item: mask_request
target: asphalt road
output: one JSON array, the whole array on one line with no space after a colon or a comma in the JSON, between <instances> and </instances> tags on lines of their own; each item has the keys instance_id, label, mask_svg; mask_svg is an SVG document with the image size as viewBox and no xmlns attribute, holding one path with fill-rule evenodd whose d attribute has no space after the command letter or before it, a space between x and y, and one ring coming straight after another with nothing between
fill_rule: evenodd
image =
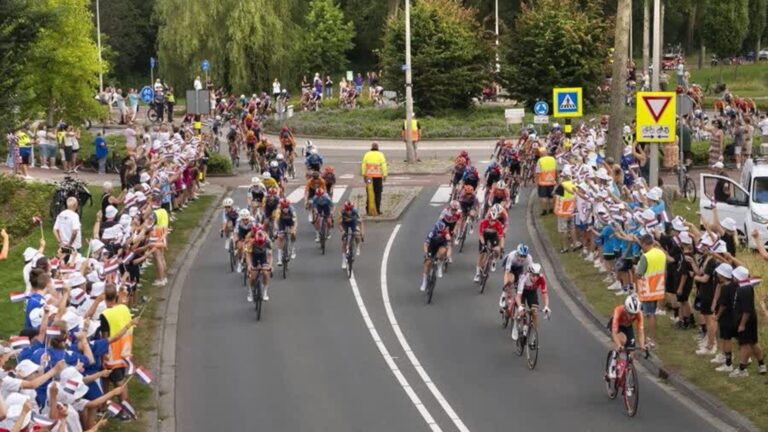
<instances>
[{"instance_id":1,"label":"asphalt road","mask_svg":"<svg viewBox=\"0 0 768 432\"><path fill-rule=\"evenodd\" d=\"M368 224L362 256L355 263L354 287L342 272L338 234L331 239L328 255L320 255L300 202L298 258L292 261L287 281L278 276L272 283L261 321L257 323L252 306L246 302L241 276L230 272L217 225L209 233L183 289L177 343L176 410L177 430L186 432L221 430L317 431L383 431L454 430L488 431L506 429L601 431L643 431L718 430L711 424L645 375L641 375L640 412L631 420L624 415L620 402L607 399L601 380L605 346L570 313L555 291L552 296L553 319L540 325L541 352L536 370L532 372L514 352L508 331L502 330L497 307L502 268L493 275L484 295L479 295L472 278L477 251L474 237L462 255L457 253L447 275L438 281L433 304L427 306L420 291L421 243L442 208L429 202L437 186L425 188L401 218L396 236L390 240L397 223ZM517 242L529 240L525 222L525 199L512 212L506 248L510 250ZM243 205L245 189L235 189L234 198ZM388 241L391 245L387 261L383 258ZM388 267L384 278L381 273L382 266ZM388 296L382 295L384 281Z\"/></svg>"}]
</instances>

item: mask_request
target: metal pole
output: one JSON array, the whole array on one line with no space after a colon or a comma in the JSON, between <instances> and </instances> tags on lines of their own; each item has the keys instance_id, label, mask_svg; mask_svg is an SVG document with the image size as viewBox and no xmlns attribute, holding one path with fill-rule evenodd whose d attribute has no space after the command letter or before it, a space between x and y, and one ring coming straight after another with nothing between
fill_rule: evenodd
<instances>
[{"instance_id":1,"label":"metal pole","mask_svg":"<svg viewBox=\"0 0 768 432\"><path fill-rule=\"evenodd\" d=\"M496 63L496 70L497 74L500 70L499 51L499 4L498 0L495 0L495 47L496 51L495 55Z\"/></svg>"},{"instance_id":2,"label":"metal pole","mask_svg":"<svg viewBox=\"0 0 768 432\"><path fill-rule=\"evenodd\" d=\"M99 86L100 94L103 93L103 73L102 54L102 50L100 33L100 15L99 0L96 0L96 14L97 36L98 55L99 67Z\"/></svg>"},{"instance_id":3,"label":"metal pole","mask_svg":"<svg viewBox=\"0 0 768 432\"><path fill-rule=\"evenodd\" d=\"M644 0L643 11L643 73L649 72L649 62L650 40L650 0Z\"/></svg>"},{"instance_id":4,"label":"metal pole","mask_svg":"<svg viewBox=\"0 0 768 432\"><path fill-rule=\"evenodd\" d=\"M633 53L633 14L631 10L630 9L629 26L629 41L628 58L630 62L634 62ZM636 77L632 77L632 81L636 79Z\"/></svg>"},{"instance_id":5,"label":"metal pole","mask_svg":"<svg viewBox=\"0 0 768 432\"><path fill-rule=\"evenodd\" d=\"M412 136L413 103L412 86L411 55L411 40L410 17L410 0L405 0L405 25L406 39L405 43L406 47L405 57L406 65L405 75L406 113L406 126L405 130L406 136L407 161L410 163L415 162L416 159Z\"/></svg>"},{"instance_id":6,"label":"metal pole","mask_svg":"<svg viewBox=\"0 0 768 432\"><path fill-rule=\"evenodd\" d=\"M652 91L660 91L659 79L661 66L660 67L661 46L660 48L662 30L661 25L661 0L654 0L653 21L653 54L652 63L653 67L652 84ZM650 155L650 186L654 187L658 185L659 164L658 158L659 154L658 144L650 144L651 148Z\"/></svg>"}]
</instances>

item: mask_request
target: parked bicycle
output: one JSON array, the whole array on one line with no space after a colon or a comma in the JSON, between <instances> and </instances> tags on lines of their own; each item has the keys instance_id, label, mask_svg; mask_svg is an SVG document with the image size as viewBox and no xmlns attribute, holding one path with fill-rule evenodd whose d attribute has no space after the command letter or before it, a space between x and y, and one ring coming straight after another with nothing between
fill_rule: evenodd
<instances>
[{"instance_id":1,"label":"parked bicycle","mask_svg":"<svg viewBox=\"0 0 768 432\"><path fill-rule=\"evenodd\" d=\"M86 184L83 182L70 176L65 176L61 182L56 183L56 190L53 195L50 205L50 214L53 220L57 217L59 213L67 208L66 202L69 197L77 197L79 205L77 211L82 216L82 208L89 203L93 205L92 196Z\"/></svg>"}]
</instances>

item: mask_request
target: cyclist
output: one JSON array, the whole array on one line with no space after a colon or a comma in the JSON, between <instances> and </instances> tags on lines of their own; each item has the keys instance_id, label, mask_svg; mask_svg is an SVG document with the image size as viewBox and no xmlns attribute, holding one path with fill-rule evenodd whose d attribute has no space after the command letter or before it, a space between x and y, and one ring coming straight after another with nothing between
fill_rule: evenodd
<instances>
[{"instance_id":1,"label":"cyclist","mask_svg":"<svg viewBox=\"0 0 768 432\"><path fill-rule=\"evenodd\" d=\"M266 188L262 180L257 177L252 177L251 181L251 185L248 190L247 197L248 205L251 213L257 220L261 220L259 212L264 200L266 192Z\"/></svg>"},{"instance_id":2,"label":"cyclist","mask_svg":"<svg viewBox=\"0 0 768 432\"><path fill-rule=\"evenodd\" d=\"M619 352L626 348L634 347L636 342L639 343L641 349L645 351L645 343L643 317L641 311L641 303L638 297L634 294L630 294L625 300L623 305L616 306L607 327L611 330L611 337L613 345L606 375L607 379L616 379L616 360ZM633 324L637 324L637 329L639 338L635 338Z\"/></svg>"},{"instance_id":3,"label":"cyclist","mask_svg":"<svg viewBox=\"0 0 768 432\"><path fill-rule=\"evenodd\" d=\"M331 236L331 229L333 225L332 213L333 209L333 203L331 198L324 188L319 188L315 190L315 195L312 201L313 213L318 216L314 218L314 223L316 231L315 243L320 241L320 228L321 220L325 220L327 224L326 235L329 240Z\"/></svg>"},{"instance_id":4,"label":"cyclist","mask_svg":"<svg viewBox=\"0 0 768 432\"><path fill-rule=\"evenodd\" d=\"M280 202L279 192L277 188L269 188L267 191L267 195L264 201L264 222L265 228L270 235L274 238L276 213Z\"/></svg>"},{"instance_id":5,"label":"cyclist","mask_svg":"<svg viewBox=\"0 0 768 432\"><path fill-rule=\"evenodd\" d=\"M280 133L280 139L281 147L287 159L288 163L293 163L294 158L296 154L295 148L296 144L294 136L286 126L284 126Z\"/></svg>"},{"instance_id":6,"label":"cyclist","mask_svg":"<svg viewBox=\"0 0 768 432\"><path fill-rule=\"evenodd\" d=\"M304 195L305 205L306 209L310 209L312 199L318 189L326 189L326 185L324 180L322 179L319 171L314 171L309 174L309 178L306 184L305 189L305 197ZM309 220L311 223L314 219L314 213L309 215Z\"/></svg>"},{"instance_id":7,"label":"cyclist","mask_svg":"<svg viewBox=\"0 0 768 432\"><path fill-rule=\"evenodd\" d=\"M232 198L225 198L223 201L222 224L221 233L225 239L229 239L236 224L239 216L239 209L234 207L234 202ZM228 251L229 243L228 240L225 244L225 249Z\"/></svg>"},{"instance_id":8,"label":"cyclist","mask_svg":"<svg viewBox=\"0 0 768 432\"><path fill-rule=\"evenodd\" d=\"M505 181L500 180L494 184L490 190L489 199L491 205L495 205L499 204L504 207L508 207L510 203L510 198L508 186Z\"/></svg>"},{"instance_id":9,"label":"cyclist","mask_svg":"<svg viewBox=\"0 0 768 432\"><path fill-rule=\"evenodd\" d=\"M288 164L283 153L278 153L275 160L278 162L278 165L284 174L285 182L286 184L287 182Z\"/></svg>"},{"instance_id":10,"label":"cyclist","mask_svg":"<svg viewBox=\"0 0 768 432\"><path fill-rule=\"evenodd\" d=\"M256 136L254 132L249 128L246 133L246 139L245 137L246 142L247 154L250 160L254 157L254 153L256 145L258 141Z\"/></svg>"},{"instance_id":11,"label":"cyclist","mask_svg":"<svg viewBox=\"0 0 768 432\"><path fill-rule=\"evenodd\" d=\"M306 142L304 156L305 159L310 156L311 152L313 149L317 150L317 146L310 140L307 140Z\"/></svg>"},{"instance_id":12,"label":"cyclist","mask_svg":"<svg viewBox=\"0 0 768 432\"><path fill-rule=\"evenodd\" d=\"M451 236L455 238L456 226L462 216L461 205L457 200L452 200L446 208L441 213L438 219L444 223L448 228ZM448 248L447 259L450 264L452 261L452 248L449 241Z\"/></svg>"},{"instance_id":13,"label":"cyclist","mask_svg":"<svg viewBox=\"0 0 768 432\"><path fill-rule=\"evenodd\" d=\"M529 248L526 244L521 243L511 252L505 256L503 263L505 269L504 280L504 286L509 284L514 285L518 281L524 269L529 267L533 264L533 260L529 253Z\"/></svg>"},{"instance_id":14,"label":"cyclist","mask_svg":"<svg viewBox=\"0 0 768 432\"><path fill-rule=\"evenodd\" d=\"M492 160L484 172L484 176L486 181L486 190L490 190L494 184L502 180L502 171L500 166L497 161Z\"/></svg>"},{"instance_id":15,"label":"cyclist","mask_svg":"<svg viewBox=\"0 0 768 432\"><path fill-rule=\"evenodd\" d=\"M426 290L427 280L431 265L431 258L436 257L438 261L437 264L437 273L438 277L442 277L442 263L446 258L448 245L450 242L450 234L447 227L442 221L438 221L428 235L425 240L423 248L425 256L423 268L423 277L420 289L422 292Z\"/></svg>"},{"instance_id":16,"label":"cyclist","mask_svg":"<svg viewBox=\"0 0 768 432\"><path fill-rule=\"evenodd\" d=\"M323 164L323 160L322 156L318 153L317 149L313 147L313 148L309 150L309 154L306 158L305 163L308 172L321 171L322 166Z\"/></svg>"},{"instance_id":17,"label":"cyclist","mask_svg":"<svg viewBox=\"0 0 768 432\"><path fill-rule=\"evenodd\" d=\"M280 163L276 160L272 160L269 164L268 172L270 173L270 177L275 180L281 190L285 190L285 171L280 167Z\"/></svg>"},{"instance_id":18,"label":"cyclist","mask_svg":"<svg viewBox=\"0 0 768 432\"><path fill-rule=\"evenodd\" d=\"M460 156L455 159L453 173L453 177L451 183L452 186L457 187L461 181L463 177L464 172L467 166L467 162L465 158Z\"/></svg>"},{"instance_id":19,"label":"cyclist","mask_svg":"<svg viewBox=\"0 0 768 432\"><path fill-rule=\"evenodd\" d=\"M478 186L479 180L479 174L477 168L468 163L462 177L462 181L463 185L467 185L472 186L476 191Z\"/></svg>"},{"instance_id":20,"label":"cyclist","mask_svg":"<svg viewBox=\"0 0 768 432\"><path fill-rule=\"evenodd\" d=\"M500 255L501 251L500 248L501 240L504 236L504 227L499 220L500 213L497 208L492 207L489 212L489 218L485 218L480 222L478 230L479 236L479 249L480 253L478 257L476 273L474 279L475 282L479 282L481 270L484 266L487 259L491 259L491 271L496 271L496 260ZM487 256L486 245L490 245L491 258Z\"/></svg>"},{"instance_id":21,"label":"cyclist","mask_svg":"<svg viewBox=\"0 0 768 432\"><path fill-rule=\"evenodd\" d=\"M235 237L237 265L237 272L241 274L243 270L242 265L243 244L247 235L250 233L252 226L251 213L246 209L240 209L239 215L236 227Z\"/></svg>"},{"instance_id":22,"label":"cyclist","mask_svg":"<svg viewBox=\"0 0 768 432\"><path fill-rule=\"evenodd\" d=\"M286 199L284 198L279 201L279 208L277 216L278 232L277 244L278 254L278 266L282 266L283 254L282 256L284 245L286 232L289 232L291 237L291 259L295 259L296 255L295 246L296 234L298 225L298 221L295 209L291 203Z\"/></svg>"},{"instance_id":23,"label":"cyclist","mask_svg":"<svg viewBox=\"0 0 768 432\"><path fill-rule=\"evenodd\" d=\"M542 268L539 263L532 263L522 276L517 284L515 303L518 307L519 314L523 312L523 306L530 308L532 313L532 325L537 328L538 320L538 312L539 302L537 290L540 290L544 301L544 307L542 311L547 317L551 312L549 305L549 297L547 291L546 281L545 276L541 274ZM518 335L517 320L514 321L512 332L512 337L515 341Z\"/></svg>"},{"instance_id":24,"label":"cyclist","mask_svg":"<svg viewBox=\"0 0 768 432\"><path fill-rule=\"evenodd\" d=\"M460 205L460 209L462 213L462 217L459 221L456 228L457 232L461 233L463 228L463 224L467 223L467 219L471 217L476 219L477 211L479 207L479 201L476 197L473 186L464 186L461 194L459 195L457 200ZM470 234L472 231L474 227L470 226ZM457 239L457 245L459 239Z\"/></svg>"},{"instance_id":25,"label":"cyclist","mask_svg":"<svg viewBox=\"0 0 768 432\"><path fill-rule=\"evenodd\" d=\"M333 188L336 182L336 177L334 172L334 168L331 166L325 166L323 170L322 176L321 176L325 183L326 190L331 198L333 197Z\"/></svg>"},{"instance_id":26,"label":"cyclist","mask_svg":"<svg viewBox=\"0 0 768 432\"><path fill-rule=\"evenodd\" d=\"M265 232L261 230L256 232L248 247L248 254L249 258L248 262L249 280L253 283L256 277L262 277L262 300L269 301L268 291L271 265L272 267L272 244ZM253 302L252 292L248 288L247 302Z\"/></svg>"},{"instance_id":27,"label":"cyclist","mask_svg":"<svg viewBox=\"0 0 768 432\"><path fill-rule=\"evenodd\" d=\"M459 157L463 158L466 162L467 165L471 165L471 160L469 155L467 151L466 150L462 150L459 154L457 158Z\"/></svg>"},{"instance_id":28,"label":"cyclist","mask_svg":"<svg viewBox=\"0 0 768 432\"><path fill-rule=\"evenodd\" d=\"M280 189L280 185L277 182L272 176L269 171L266 171L262 173L262 181L264 185L267 189L271 188L275 188Z\"/></svg>"},{"instance_id":29,"label":"cyclist","mask_svg":"<svg viewBox=\"0 0 768 432\"><path fill-rule=\"evenodd\" d=\"M346 255L348 235L351 233L355 236L357 246L355 252L356 256L360 254L361 244L364 234L364 226L359 214L352 201L347 200L343 205L339 218L339 229L342 234L341 238L342 262L342 269L347 269Z\"/></svg>"}]
</instances>

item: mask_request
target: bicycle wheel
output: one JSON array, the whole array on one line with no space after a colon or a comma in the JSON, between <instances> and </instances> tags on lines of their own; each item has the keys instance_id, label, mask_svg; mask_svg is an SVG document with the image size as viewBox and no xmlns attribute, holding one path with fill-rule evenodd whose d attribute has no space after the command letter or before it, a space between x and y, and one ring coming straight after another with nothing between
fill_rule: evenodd
<instances>
[{"instance_id":1,"label":"bicycle wheel","mask_svg":"<svg viewBox=\"0 0 768 432\"><path fill-rule=\"evenodd\" d=\"M516 204L519 191L519 185L515 182L514 181L511 187L510 198L510 208Z\"/></svg>"},{"instance_id":2,"label":"bicycle wheel","mask_svg":"<svg viewBox=\"0 0 768 432\"><path fill-rule=\"evenodd\" d=\"M684 196L690 203L694 203L697 198L697 191L696 186L692 179L686 176L685 178L683 192Z\"/></svg>"},{"instance_id":3,"label":"bicycle wheel","mask_svg":"<svg viewBox=\"0 0 768 432\"><path fill-rule=\"evenodd\" d=\"M436 265L437 265L436 261L433 261L429 273L427 287L427 304L431 304L436 284Z\"/></svg>"},{"instance_id":4,"label":"bicycle wheel","mask_svg":"<svg viewBox=\"0 0 768 432\"><path fill-rule=\"evenodd\" d=\"M490 256L486 257L486 262L483 268L481 273L480 290L480 294L483 294L489 275L490 271L491 260L494 259Z\"/></svg>"},{"instance_id":5,"label":"bicycle wheel","mask_svg":"<svg viewBox=\"0 0 768 432\"><path fill-rule=\"evenodd\" d=\"M354 236L349 236L351 237L348 241L348 248L346 257L347 261L347 275L350 279L353 273L353 268L355 248L355 241Z\"/></svg>"},{"instance_id":6,"label":"bicycle wheel","mask_svg":"<svg viewBox=\"0 0 768 432\"><path fill-rule=\"evenodd\" d=\"M290 260L290 253L289 240L286 235L283 247L282 260L282 270L283 278L286 279L287 277L288 264Z\"/></svg>"},{"instance_id":7,"label":"bicycle wheel","mask_svg":"<svg viewBox=\"0 0 768 432\"><path fill-rule=\"evenodd\" d=\"M52 199L50 208L51 218L54 219L56 218L58 214L66 208L66 198L67 200L66 192L62 190L57 190Z\"/></svg>"},{"instance_id":8,"label":"bicycle wheel","mask_svg":"<svg viewBox=\"0 0 768 432\"><path fill-rule=\"evenodd\" d=\"M523 319L519 319L517 322L518 338L515 342L516 346L516 352L518 356L522 356L525 350L525 337L522 331L523 329Z\"/></svg>"},{"instance_id":9,"label":"bicycle wheel","mask_svg":"<svg viewBox=\"0 0 768 432\"><path fill-rule=\"evenodd\" d=\"M461 232L459 238L459 246L458 250L460 254L463 250L463 249L466 239L468 229L469 221L465 221L465 223L463 224Z\"/></svg>"},{"instance_id":10,"label":"bicycle wheel","mask_svg":"<svg viewBox=\"0 0 768 432\"><path fill-rule=\"evenodd\" d=\"M258 274L255 288L253 294L254 305L256 316L257 321L260 321L262 310L263 302L262 295L262 291L261 274Z\"/></svg>"},{"instance_id":11,"label":"bicycle wheel","mask_svg":"<svg viewBox=\"0 0 768 432\"><path fill-rule=\"evenodd\" d=\"M149 108L147 111L147 119L152 123L156 123L158 122L158 118L157 111L153 108Z\"/></svg>"},{"instance_id":12,"label":"bicycle wheel","mask_svg":"<svg viewBox=\"0 0 768 432\"><path fill-rule=\"evenodd\" d=\"M326 247L326 235L327 237L326 228L326 221L324 216L322 221L321 219L320 233L319 231L320 241L321 254L325 255Z\"/></svg>"},{"instance_id":13,"label":"bicycle wheel","mask_svg":"<svg viewBox=\"0 0 768 432\"><path fill-rule=\"evenodd\" d=\"M529 324L528 334L526 338L527 340L525 346L526 356L527 362L529 369L533 370L537 364L538 354L538 343L539 343L537 330L535 326Z\"/></svg>"},{"instance_id":14,"label":"bicycle wheel","mask_svg":"<svg viewBox=\"0 0 768 432\"><path fill-rule=\"evenodd\" d=\"M510 318L509 314L505 311L501 311L502 319L502 328L507 328L509 324L510 320Z\"/></svg>"},{"instance_id":15,"label":"bicycle wheel","mask_svg":"<svg viewBox=\"0 0 768 432\"><path fill-rule=\"evenodd\" d=\"M234 246L230 239L229 244L229 254L230 272L234 272L235 271L236 261L235 255L233 250Z\"/></svg>"},{"instance_id":16,"label":"bicycle wheel","mask_svg":"<svg viewBox=\"0 0 768 432\"><path fill-rule=\"evenodd\" d=\"M609 370L611 359L612 353L610 350L607 355L605 366L606 376L605 382L606 386L606 390L607 394L610 399L615 399L618 393L617 388L617 381L614 377L614 379L607 378L608 368Z\"/></svg>"},{"instance_id":17,"label":"bicycle wheel","mask_svg":"<svg viewBox=\"0 0 768 432\"><path fill-rule=\"evenodd\" d=\"M639 402L639 388L637 374L634 366L628 362L625 372L623 390L623 396L626 415L633 418L636 415Z\"/></svg>"}]
</instances>

